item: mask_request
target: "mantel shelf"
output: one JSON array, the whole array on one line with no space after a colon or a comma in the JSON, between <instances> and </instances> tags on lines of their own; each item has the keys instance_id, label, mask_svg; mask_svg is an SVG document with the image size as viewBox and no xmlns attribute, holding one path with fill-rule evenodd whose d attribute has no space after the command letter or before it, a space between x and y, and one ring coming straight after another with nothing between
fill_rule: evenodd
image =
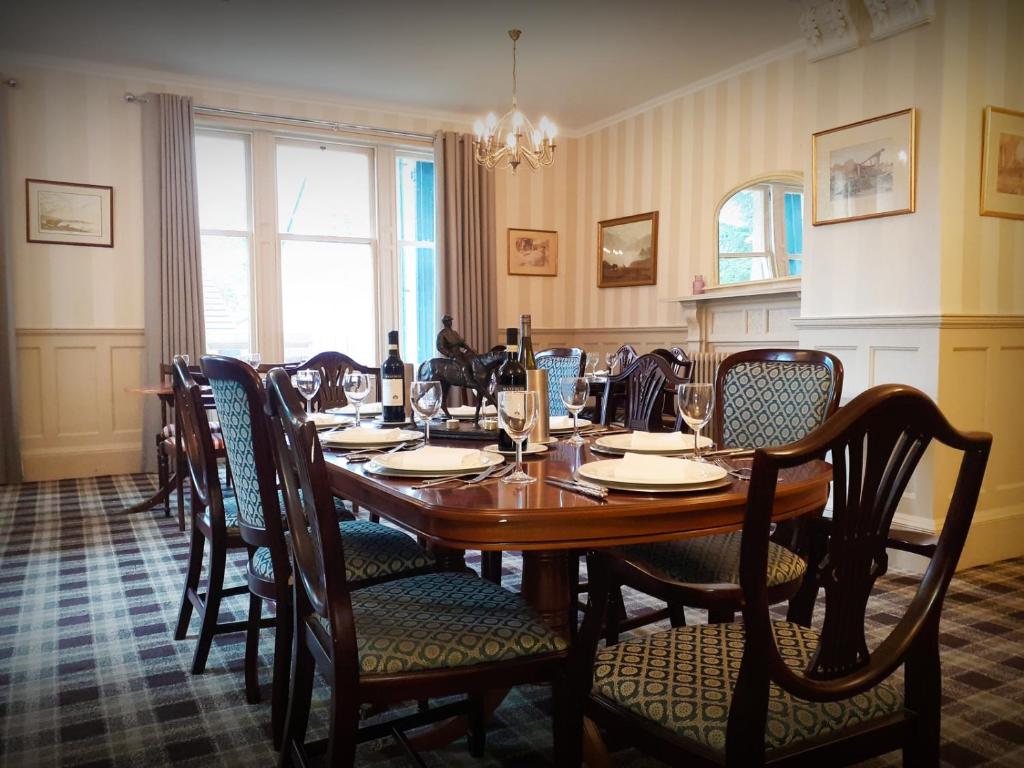
<instances>
[{"instance_id":1,"label":"mantel shelf","mask_svg":"<svg viewBox=\"0 0 1024 768\"><path fill-rule=\"evenodd\" d=\"M667 299L667 301L685 303L683 304L719 300L794 295L798 296L801 292L801 282L798 278L767 281L763 284L747 284L741 287L727 288L711 288L701 294L683 296Z\"/></svg>"}]
</instances>

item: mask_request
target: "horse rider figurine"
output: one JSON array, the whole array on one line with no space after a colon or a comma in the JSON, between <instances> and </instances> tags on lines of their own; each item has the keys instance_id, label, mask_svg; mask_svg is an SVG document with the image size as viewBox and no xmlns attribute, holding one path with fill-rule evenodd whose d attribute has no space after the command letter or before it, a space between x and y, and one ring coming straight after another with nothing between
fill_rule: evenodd
<instances>
[{"instance_id":1,"label":"horse rider figurine","mask_svg":"<svg viewBox=\"0 0 1024 768\"><path fill-rule=\"evenodd\" d=\"M418 372L418 381L439 381L442 391L442 409L446 417L450 418L448 407L448 393L451 386L463 387L472 391L476 397L476 409L474 420L478 422L481 408L485 402L497 406L491 384L494 372L505 359L504 347L496 347L485 354L477 354L452 327L452 317L446 313L442 319L443 329L437 334L436 347L443 357L433 358L422 363Z\"/></svg>"},{"instance_id":2,"label":"horse rider figurine","mask_svg":"<svg viewBox=\"0 0 1024 768\"><path fill-rule=\"evenodd\" d=\"M452 328L453 319L451 315L445 314L442 319L443 328L438 334L436 340L437 351L444 357L452 358L461 362L466 366L470 366L469 357L477 353L468 346L462 336Z\"/></svg>"}]
</instances>

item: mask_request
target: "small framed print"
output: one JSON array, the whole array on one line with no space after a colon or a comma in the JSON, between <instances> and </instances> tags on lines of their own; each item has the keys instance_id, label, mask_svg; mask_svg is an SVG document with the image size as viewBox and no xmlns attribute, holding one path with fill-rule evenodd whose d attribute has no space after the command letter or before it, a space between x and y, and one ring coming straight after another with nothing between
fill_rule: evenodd
<instances>
[{"instance_id":1,"label":"small framed print","mask_svg":"<svg viewBox=\"0 0 1024 768\"><path fill-rule=\"evenodd\" d=\"M598 288L655 285L657 276L658 211L598 222L598 243L597 262Z\"/></svg>"},{"instance_id":2,"label":"small framed print","mask_svg":"<svg viewBox=\"0 0 1024 768\"><path fill-rule=\"evenodd\" d=\"M915 156L916 128L916 109L912 108L815 133L812 138L812 203L813 225L821 225L915 212L916 161Z\"/></svg>"},{"instance_id":3,"label":"small framed print","mask_svg":"<svg viewBox=\"0 0 1024 768\"><path fill-rule=\"evenodd\" d=\"M554 231L508 228L508 275L556 276L558 269L558 232Z\"/></svg>"},{"instance_id":4,"label":"small framed print","mask_svg":"<svg viewBox=\"0 0 1024 768\"><path fill-rule=\"evenodd\" d=\"M64 244L97 247L113 247L113 187L34 179L26 179L26 197L27 241L33 243Z\"/></svg>"},{"instance_id":5,"label":"small framed print","mask_svg":"<svg viewBox=\"0 0 1024 768\"><path fill-rule=\"evenodd\" d=\"M980 215L1024 219L1024 113L987 105L984 112L980 210Z\"/></svg>"}]
</instances>

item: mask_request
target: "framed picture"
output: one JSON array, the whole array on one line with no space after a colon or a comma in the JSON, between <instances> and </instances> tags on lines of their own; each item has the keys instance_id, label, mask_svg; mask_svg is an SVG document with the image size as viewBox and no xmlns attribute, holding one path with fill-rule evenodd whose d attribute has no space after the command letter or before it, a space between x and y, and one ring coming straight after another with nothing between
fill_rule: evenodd
<instances>
[{"instance_id":1,"label":"framed picture","mask_svg":"<svg viewBox=\"0 0 1024 768\"><path fill-rule=\"evenodd\" d=\"M658 211L598 222L598 248L597 252L599 288L650 285L656 284L657 268Z\"/></svg>"},{"instance_id":2,"label":"framed picture","mask_svg":"<svg viewBox=\"0 0 1024 768\"><path fill-rule=\"evenodd\" d=\"M43 243L77 245L97 247L113 247L113 187L33 179L26 179L26 197L27 241L33 243Z\"/></svg>"},{"instance_id":3,"label":"framed picture","mask_svg":"<svg viewBox=\"0 0 1024 768\"><path fill-rule=\"evenodd\" d=\"M558 233L555 231L508 228L508 275L556 276L558 269Z\"/></svg>"},{"instance_id":4,"label":"framed picture","mask_svg":"<svg viewBox=\"0 0 1024 768\"><path fill-rule=\"evenodd\" d=\"M987 105L984 111L980 215L1024 219L1024 113Z\"/></svg>"},{"instance_id":5,"label":"framed picture","mask_svg":"<svg viewBox=\"0 0 1024 768\"><path fill-rule=\"evenodd\" d=\"M812 200L813 224L818 225L915 212L915 176L916 109L912 108L812 134Z\"/></svg>"}]
</instances>

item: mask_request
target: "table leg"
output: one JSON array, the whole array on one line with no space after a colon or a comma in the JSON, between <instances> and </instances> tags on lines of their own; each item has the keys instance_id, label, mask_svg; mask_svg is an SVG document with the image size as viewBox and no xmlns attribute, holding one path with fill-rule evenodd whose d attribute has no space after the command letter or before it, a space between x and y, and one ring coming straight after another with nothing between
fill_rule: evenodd
<instances>
[{"instance_id":1,"label":"table leg","mask_svg":"<svg viewBox=\"0 0 1024 768\"><path fill-rule=\"evenodd\" d=\"M571 627L575 615L568 563L569 552L565 550L554 550L550 551L523 551L523 564L522 593L524 598L538 613L547 625L567 638L571 636Z\"/></svg>"},{"instance_id":2,"label":"table leg","mask_svg":"<svg viewBox=\"0 0 1024 768\"><path fill-rule=\"evenodd\" d=\"M161 503L165 498L169 497L170 493L174 490L177 480L177 473L170 475L167 483L156 491L153 495L145 500L123 510L124 513L131 514L145 511Z\"/></svg>"}]
</instances>

